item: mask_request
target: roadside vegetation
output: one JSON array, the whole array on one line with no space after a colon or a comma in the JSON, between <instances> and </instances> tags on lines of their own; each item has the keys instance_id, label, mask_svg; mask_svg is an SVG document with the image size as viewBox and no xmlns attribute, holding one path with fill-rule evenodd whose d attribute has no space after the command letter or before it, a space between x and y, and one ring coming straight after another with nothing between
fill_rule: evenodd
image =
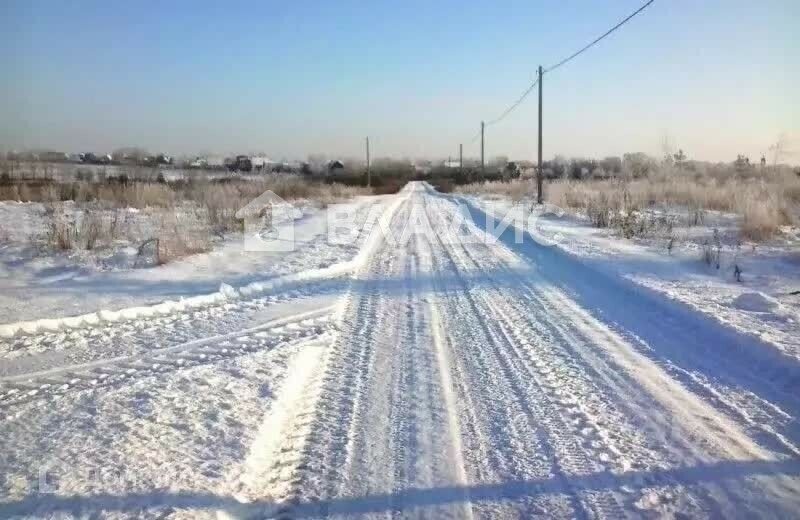
<instances>
[{"instance_id":1,"label":"roadside vegetation","mask_svg":"<svg viewBox=\"0 0 800 520\"><path fill-rule=\"evenodd\" d=\"M466 162L463 169L432 163L422 168L406 160L378 159L372 163L369 189L364 165L348 165L328 172L318 168L301 174L259 174L233 175L222 172L189 171L176 174L174 170L149 167L77 168L68 176L58 176L58 165L7 163L0 164L0 201L41 202L46 208L48 226L46 246L63 251L92 250L126 242L142 249L153 248L160 263L210 249L218 238L241 229L242 222L234 216L239 209L268 189L287 201L303 200L321 206L362 194L393 194L410 180L426 180L443 192L498 195L517 201L535 198L535 170L531 163L515 163L501 157L490 160L483 171L474 160ZM599 160L559 158L544 163L546 202L584 216L593 226L612 229L625 238L648 237L665 238L672 248L677 229L709 225L709 211L737 216L737 241L761 242L778 236L786 226L800 225L800 176L797 170L781 165L752 164L742 156L730 164L712 164L687 160L682 151L659 161L639 153Z\"/></svg>"},{"instance_id":2,"label":"roadside vegetation","mask_svg":"<svg viewBox=\"0 0 800 520\"><path fill-rule=\"evenodd\" d=\"M237 211L269 189L286 201L301 201L305 204L321 206L372 192L367 188L304 178L296 175L231 177L227 176L215 178L200 176L168 180L157 169L131 168L117 175L99 175L83 171L70 180L58 180L50 176L13 176L7 171L0 171L0 201L10 201L40 203L44 206L45 228L44 236L35 237L38 246L61 251L89 251L128 244L139 249L139 253L155 259L155 263L165 263L185 256L211 250L214 241L228 233L242 230L243 222L236 218ZM9 227L15 223L1 223Z\"/></svg>"},{"instance_id":3,"label":"roadside vegetation","mask_svg":"<svg viewBox=\"0 0 800 520\"><path fill-rule=\"evenodd\" d=\"M638 154L620 162L576 160L545 163L545 198L548 203L583 215L596 227L617 229L624 237L647 236L659 232L670 232L674 226L696 226L705 224L707 213L714 210L739 216L739 234L741 239L758 242L775 237L783 227L800 224L800 173L786 166L756 166L741 161L731 164L713 164L690 162L659 164ZM531 178L518 178L507 181L481 182L458 187L459 192L474 194L490 194L521 200L535 197L535 180Z\"/></svg>"}]
</instances>

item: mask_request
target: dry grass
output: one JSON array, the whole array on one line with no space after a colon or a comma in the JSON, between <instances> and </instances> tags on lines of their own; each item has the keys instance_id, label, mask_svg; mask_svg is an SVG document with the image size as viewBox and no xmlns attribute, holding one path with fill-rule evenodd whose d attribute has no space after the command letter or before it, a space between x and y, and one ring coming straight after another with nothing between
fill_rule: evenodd
<instances>
[{"instance_id":1,"label":"dry grass","mask_svg":"<svg viewBox=\"0 0 800 520\"><path fill-rule=\"evenodd\" d=\"M211 238L208 229L208 225L200 218L200 214L181 214L174 212L162 212L159 219L157 233L157 254L156 259L159 264L167 263L191 255L210 251L212 246Z\"/></svg>"},{"instance_id":2,"label":"dry grass","mask_svg":"<svg viewBox=\"0 0 800 520\"><path fill-rule=\"evenodd\" d=\"M306 199L324 206L337 201L371 193L368 189L337 184L326 184L310 182L295 176L278 177L244 181L201 183L193 183L181 189L181 196L204 210L209 223L216 233L241 230L242 222L234 216L237 211L268 190L287 201Z\"/></svg>"},{"instance_id":3,"label":"dry grass","mask_svg":"<svg viewBox=\"0 0 800 520\"><path fill-rule=\"evenodd\" d=\"M741 217L740 234L742 238L755 241L766 240L776 235L782 226L797 224L800 213L800 177L788 169L738 171L731 167L713 166L691 171L663 168L647 177L636 179L627 178L600 180L557 180L546 183L545 198L551 204L584 212L596 227L620 227L626 236L639 234L639 229L649 229L652 224L641 220L649 218L644 210L681 208L685 225L701 224L705 211L714 210L736 214ZM497 194L518 200L532 196L536 187L532 181L517 180L509 182L492 182L463 186L458 190L465 193Z\"/></svg>"},{"instance_id":4,"label":"dry grass","mask_svg":"<svg viewBox=\"0 0 800 520\"><path fill-rule=\"evenodd\" d=\"M44 202L73 201L77 203L96 203L106 208L135 208L142 209L150 207L170 208L183 201L203 203L209 201L216 205L223 204L236 210L269 189L287 201L305 199L326 203L372 192L366 188L312 182L298 176L282 176L278 177L242 178L227 178L216 180L190 180L167 183L144 181L132 181L122 182L111 179L101 183L85 181L60 182L37 180L0 183L0 200L12 200L24 202Z\"/></svg>"},{"instance_id":5,"label":"dry grass","mask_svg":"<svg viewBox=\"0 0 800 520\"><path fill-rule=\"evenodd\" d=\"M107 245L117 239L117 232L116 221L106 220L101 213L87 210L73 215L59 214L53 214L47 229L47 243L56 250L70 250L79 249L92 250L101 245Z\"/></svg>"},{"instance_id":6,"label":"dry grass","mask_svg":"<svg viewBox=\"0 0 800 520\"><path fill-rule=\"evenodd\" d=\"M314 182L295 176L276 177L244 178L166 182L107 180L103 182L80 181L60 183L42 179L17 182L0 182L0 200L44 203L48 206L47 245L58 250L90 250L111 245L121 238L134 242L153 241L157 246L156 256L161 264L184 256L207 251L211 248L213 236L242 230L242 221L236 218L237 211L269 189L286 201L306 199L324 206L336 201L370 193L366 188ZM126 208L142 209L155 220L154 231L133 230L124 223ZM58 202L74 201L76 210L68 211Z\"/></svg>"},{"instance_id":7,"label":"dry grass","mask_svg":"<svg viewBox=\"0 0 800 520\"><path fill-rule=\"evenodd\" d=\"M166 184L143 182L120 183L116 182L100 183L95 183L84 181L61 183L50 181L24 181L11 184L0 185L0 200L13 200L23 202L32 202L51 203L63 201L73 201L80 204L93 203L105 208L122 208L129 207L142 209L148 207L171 207L176 203L178 194Z\"/></svg>"},{"instance_id":8,"label":"dry grass","mask_svg":"<svg viewBox=\"0 0 800 520\"><path fill-rule=\"evenodd\" d=\"M691 224L701 224L703 211L714 210L736 214L741 217L740 235L746 239L760 241L774 236L782 226L795 224L800 204L797 194L800 189L800 178L789 176L776 178L719 180L711 178L694 178L686 176L668 178L662 177L623 181L608 180L598 181L557 181L548 185L547 198L549 202L563 207L584 210L596 226L605 227L616 214L657 207L679 207L685 209Z\"/></svg>"},{"instance_id":9,"label":"dry grass","mask_svg":"<svg viewBox=\"0 0 800 520\"><path fill-rule=\"evenodd\" d=\"M507 182L501 181L489 181L458 186L455 191L462 193L477 195L478 194L488 194L507 197L515 201L522 200L528 198L535 198L536 185L534 180L526 179L515 179Z\"/></svg>"}]
</instances>

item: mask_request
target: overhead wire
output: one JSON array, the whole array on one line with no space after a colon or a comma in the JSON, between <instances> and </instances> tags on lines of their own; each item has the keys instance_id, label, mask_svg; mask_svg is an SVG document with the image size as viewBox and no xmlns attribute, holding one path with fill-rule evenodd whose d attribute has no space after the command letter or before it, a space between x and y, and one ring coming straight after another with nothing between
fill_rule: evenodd
<instances>
[{"instance_id":1,"label":"overhead wire","mask_svg":"<svg viewBox=\"0 0 800 520\"><path fill-rule=\"evenodd\" d=\"M486 126L490 126L495 124L501 121L522 103L525 99L533 90L539 81L538 77L533 82L517 100L511 105L499 116L485 123Z\"/></svg>"},{"instance_id":2,"label":"overhead wire","mask_svg":"<svg viewBox=\"0 0 800 520\"><path fill-rule=\"evenodd\" d=\"M621 27L630 20L650 6L656 0L649 0L640 7L603 34L574 53L551 66L542 70L542 74L551 72L561 67L595 45ZM493 125L499 123L524 102L527 97L534 89L541 79L537 72L537 77L528 87L517 100L513 103L502 113L497 117L484 123L484 127ZM480 130L469 142L470 144L475 142L481 135Z\"/></svg>"},{"instance_id":3,"label":"overhead wire","mask_svg":"<svg viewBox=\"0 0 800 520\"><path fill-rule=\"evenodd\" d=\"M594 40L574 53L542 71L544 73L551 72L567 63L581 54L605 38L618 29L653 3L656 0L648 0L645 4L618 23L599 37ZM533 90L540 80L537 73L537 77L517 100L511 105L499 116L485 123L487 127L501 121L520 105Z\"/></svg>"},{"instance_id":4,"label":"overhead wire","mask_svg":"<svg viewBox=\"0 0 800 520\"><path fill-rule=\"evenodd\" d=\"M571 55L555 64L545 69L544 72L550 72L562 66L587 50L608 36L641 12L654 2L656 0L649 0L638 9L602 35Z\"/></svg>"}]
</instances>

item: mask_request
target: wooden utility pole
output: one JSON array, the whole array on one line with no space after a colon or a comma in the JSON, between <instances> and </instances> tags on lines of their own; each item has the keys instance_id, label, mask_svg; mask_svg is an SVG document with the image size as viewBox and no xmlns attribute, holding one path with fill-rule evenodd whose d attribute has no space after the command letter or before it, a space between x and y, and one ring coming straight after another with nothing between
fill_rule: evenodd
<instances>
[{"instance_id":1,"label":"wooden utility pole","mask_svg":"<svg viewBox=\"0 0 800 520\"><path fill-rule=\"evenodd\" d=\"M542 149L542 90L543 76L542 65L538 67L539 98L538 123L538 158L537 181L537 204L543 204L543 172Z\"/></svg>"},{"instance_id":2,"label":"wooden utility pole","mask_svg":"<svg viewBox=\"0 0 800 520\"><path fill-rule=\"evenodd\" d=\"M367 180L367 188L371 187L371 180L370 159L370 155L369 138L367 135L366 140L366 158Z\"/></svg>"},{"instance_id":3,"label":"wooden utility pole","mask_svg":"<svg viewBox=\"0 0 800 520\"><path fill-rule=\"evenodd\" d=\"M484 121L481 121L481 174L485 180L485 169L484 148L484 133L485 125Z\"/></svg>"}]
</instances>

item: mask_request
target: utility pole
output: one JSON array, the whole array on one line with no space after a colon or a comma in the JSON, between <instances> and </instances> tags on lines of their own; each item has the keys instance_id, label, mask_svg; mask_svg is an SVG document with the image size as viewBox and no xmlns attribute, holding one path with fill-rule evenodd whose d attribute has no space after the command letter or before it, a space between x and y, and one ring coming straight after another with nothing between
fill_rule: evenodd
<instances>
[{"instance_id":1,"label":"utility pole","mask_svg":"<svg viewBox=\"0 0 800 520\"><path fill-rule=\"evenodd\" d=\"M481 173L483 178L485 179L485 169L484 148L484 133L485 125L484 121L481 121Z\"/></svg>"},{"instance_id":2,"label":"utility pole","mask_svg":"<svg viewBox=\"0 0 800 520\"><path fill-rule=\"evenodd\" d=\"M459 144L459 172L462 177L463 177L463 144Z\"/></svg>"},{"instance_id":3,"label":"utility pole","mask_svg":"<svg viewBox=\"0 0 800 520\"><path fill-rule=\"evenodd\" d=\"M543 72L541 64L538 69L539 102L538 119L538 158L537 181L537 203L541 205L543 202L543 177L542 144L542 94Z\"/></svg>"},{"instance_id":4,"label":"utility pole","mask_svg":"<svg viewBox=\"0 0 800 520\"><path fill-rule=\"evenodd\" d=\"M367 188L371 187L371 180L370 159L370 155L369 138L367 135L366 140L366 157L367 179Z\"/></svg>"}]
</instances>

